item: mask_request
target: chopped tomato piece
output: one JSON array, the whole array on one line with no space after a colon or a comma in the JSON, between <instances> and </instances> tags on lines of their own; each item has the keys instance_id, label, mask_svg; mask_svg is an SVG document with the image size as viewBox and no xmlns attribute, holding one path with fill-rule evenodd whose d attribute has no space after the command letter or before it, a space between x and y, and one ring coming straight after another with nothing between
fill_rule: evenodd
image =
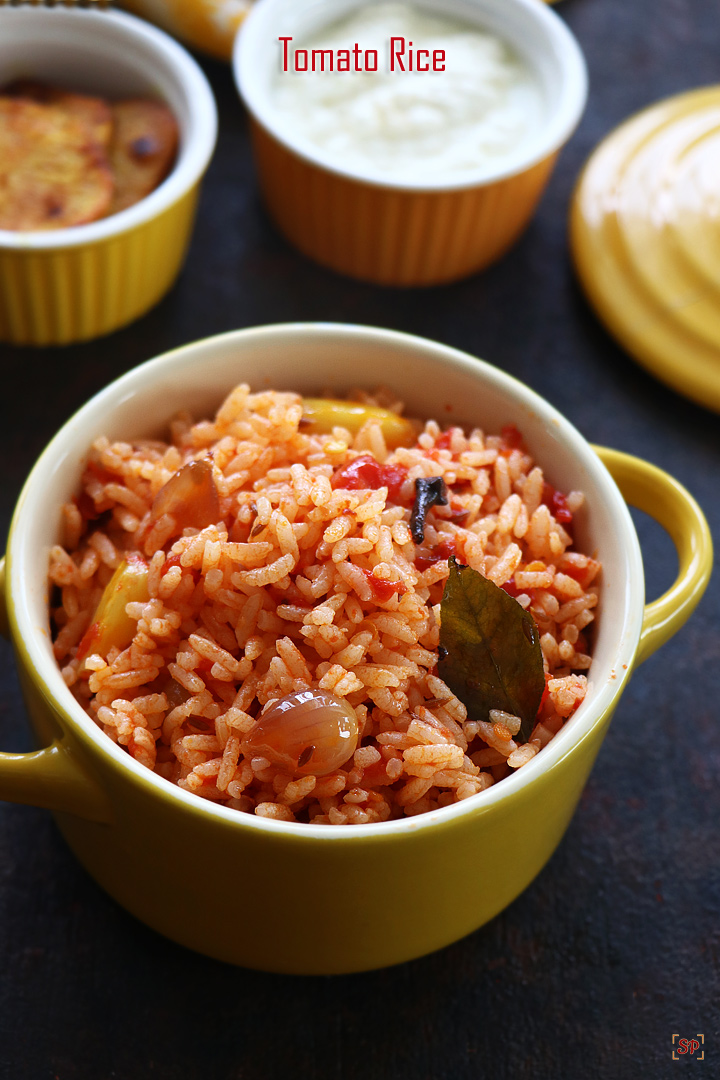
<instances>
[{"instance_id":1,"label":"chopped tomato piece","mask_svg":"<svg viewBox=\"0 0 720 1080\"><path fill-rule=\"evenodd\" d=\"M436 439L435 446L436 449L450 449L453 433L458 429L454 427L450 427L445 431Z\"/></svg>"},{"instance_id":2,"label":"chopped tomato piece","mask_svg":"<svg viewBox=\"0 0 720 1080\"><path fill-rule=\"evenodd\" d=\"M456 544L454 538L448 538L442 540L435 548L429 549L421 549L414 561L414 565L419 572L423 572L440 561L447 559L452 555L456 555Z\"/></svg>"},{"instance_id":3,"label":"chopped tomato piece","mask_svg":"<svg viewBox=\"0 0 720 1080\"><path fill-rule=\"evenodd\" d=\"M600 564L595 560L589 559L586 566L578 566L570 562L562 561L560 568L564 573L578 582L584 590L588 588L599 572Z\"/></svg>"},{"instance_id":4,"label":"chopped tomato piece","mask_svg":"<svg viewBox=\"0 0 720 1080\"><path fill-rule=\"evenodd\" d=\"M387 579L374 576L372 571L362 569L363 573L367 580L374 594L375 598L380 604L389 601L394 594L402 595L407 591L407 587L402 581L391 581Z\"/></svg>"},{"instance_id":5,"label":"chopped tomato piece","mask_svg":"<svg viewBox=\"0 0 720 1080\"><path fill-rule=\"evenodd\" d=\"M398 502L400 495L400 490L407 477L407 471L403 466L390 464L380 464L371 454L364 454L338 469L333 475L331 482L334 489L342 488L348 490L388 488L388 496L391 501Z\"/></svg>"},{"instance_id":6,"label":"chopped tomato piece","mask_svg":"<svg viewBox=\"0 0 720 1080\"><path fill-rule=\"evenodd\" d=\"M541 501L548 507L557 522L565 526L572 525L573 516L567 504L566 496L551 485L545 481L543 488L543 493Z\"/></svg>"},{"instance_id":7,"label":"chopped tomato piece","mask_svg":"<svg viewBox=\"0 0 720 1080\"><path fill-rule=\"evenodd\" d=\"M514 424L509 424L501 427L501 453L507 456L514 450L524 448L524 442L522 434Z\"/></svg>"},{"instance_id":8,"label":"chopped tomato piece","mask_svg":"<svg viewBox=\"0 0 720 1080\"><path fill-rule=\"evenodd\" d=\"M361 782L363 787L368 788L378 786L387 785L390 783L386 769L387 762L381 759L372 764L364 769Z\"/></svg>"},{"instance_id":9,"label":"chopped tomato piece","mask_svg":"<svg viewBox=\"0 0 720 1080\"><path fill-rule=\"evenodd\" d=\"M535 599L535 589L521 589L516 586L514 575L500 587L510 596L515 599L520 595L525 595L530 597L531 602Z\"/></svg>"}]
</instances>

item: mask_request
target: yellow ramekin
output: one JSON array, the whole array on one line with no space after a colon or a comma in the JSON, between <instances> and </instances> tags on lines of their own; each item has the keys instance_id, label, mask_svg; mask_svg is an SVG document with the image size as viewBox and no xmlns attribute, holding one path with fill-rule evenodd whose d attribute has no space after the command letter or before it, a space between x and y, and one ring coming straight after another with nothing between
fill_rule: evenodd
<instances>
[{"instance_id":1,"label":"yellow ramekin","mask_svg":"<svg viewBox=\"0 0 720 1080\"><path fill-rule=\"evenodd\" d=\"M578 123L587 95L587 74L579 46L561 19L537 0L453 0L450 4L424 0L422 10L458 18L505 38L537 75L545 98L545 119L511 156L458 181L424 179L420 160L415 180L390 181L379 171L356 171L302 139L275 105L272 90L280 66L279 35L292 36L295 44L363 5L361 0L321 0L305 5L292 0L257 0L243 23L234 48L233 63L237 87L250 113L253 143L261 190L270 215L286 238L305 254L336 271L378 284L404 286L433 285L466 277L496 260L515 242L529 222L552 171L559 151ZM342 78L335 72L326 78Z\"/></svg>"},{"instance_id":2,"label":"yellow ramekin","mask_svg":"<svg viewBox=\"0 0 720 1080\"><path fill-rule=\"evenodd\" d=\"M162 32L129 15L114 11L26 7L0 9L0 87L20 76L113 98L147 96L165 101L172 110L180 126L180 146L176 163L167 179L141 203L100 221L61 230L24 232L0 230L0 340L19 344L54 345L92 338L110 332L140 316L158 301L172 285L184 261L192 227L200 182L214 149L218 122L212 92L200 68L184 49Z\"/></svg>"},{"instance_id":3,"label":"yellow ramekin","mask_svg":"<svg viewBox=\"0 0 720 1080\"><path fill-rule=\"evenodd\" d=\"M533 880L562 838L631 670L680 628L702 596L712 569L712 545L705 518L688 492L661 470L626 454L592 448L557 410L510 376L466 354L426 340L384 330L328 324L296 324L238 331L189 345L134 369L96 396L67 423L41 456L24 488L12 522L2 587L25 700L40 750L31 754L0 754L0 797L51 808L71 848L99 884L139 919L182 944L223 960L265 970L306 974L359 971L411 959L457 940L497 914ZM563 490L582 489L588 499L575 521L578 545L603 560L599 608L587 699L546 748L512 776L464 802L416 817L372 825L344 827L285 823L256 817L199 799L151 773L110 740L77 703L65 685L52 653L48 617L47 554L60 535L61 505L78 491L81 463L92 440L102 434L125 439L163 433L172 414L189 406L197 417L211 413L231 387L243 379L255 386L315 393L328 386L338 393L358 385L386 384L406 399L409 414L447 418L493 430L515 422L551 482ZM646 607L639 543L623 496L658 520L671 535L680 554L678 580L664 596Z\"/></svg>"}]
</instances>

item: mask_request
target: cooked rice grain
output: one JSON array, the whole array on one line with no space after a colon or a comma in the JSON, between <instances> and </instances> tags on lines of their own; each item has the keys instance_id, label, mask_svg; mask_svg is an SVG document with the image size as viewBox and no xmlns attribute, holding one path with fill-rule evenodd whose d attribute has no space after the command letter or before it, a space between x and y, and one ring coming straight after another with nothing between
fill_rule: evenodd
<instances>
[{"instance_id":1,"label":"cooked rice grain","mask_svg":"<svg viewBox=\"0 0 720 1080\"><path fill-rule=\"evenodd\" d=\"M360 824L422 813L474 796L532 759L550 741L586 695L590 631L597 603L598 561L574 550L567 517L556 521L544 476L513 429L494 436L426 421L415 446L389 452L378 423L367 422L354 439L340 427L325 435L304 433L300 397L239 386L229 394L214 420L195 423L185 414L171 423L171 442L97 440L90 451L78 498L63 508L62 543L50 551L55 653L67 685L104 731L140 763L186 790L239 811L286 822ZM518 745L520 718L493 710L489 717L473 717L437 675L440 606L450 551L517 597L539 626L548 687L529 743ZM357 749L343 767L327 775L289 776L264 756L243 756L242 745L262 708L286 693L311 688L329 691L355 708L361 734ZM78 658L78 647L114 569L131 550L149 562L148 601L127 603L126 613L137 625L131 645ZM151 520L152 500L178 470L192 460L210 460L222 519L204 529L184 528L170 512ZM332 483L334 472L362 452L407 471L394 504L386 487L348 490ZM414 545L408 525L416 477L444 476L450 505L429 511L423 545ZM582 494L570 492L564 504L574 514L582 504ZM353 396L377 405L386 397Z\"/></svg>"}]
</instances>

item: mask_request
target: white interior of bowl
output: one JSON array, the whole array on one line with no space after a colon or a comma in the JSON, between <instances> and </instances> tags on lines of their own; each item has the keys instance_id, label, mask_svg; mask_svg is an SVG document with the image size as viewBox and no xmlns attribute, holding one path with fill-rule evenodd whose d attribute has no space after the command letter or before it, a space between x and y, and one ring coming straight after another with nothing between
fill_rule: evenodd
<instances>
[{"instance_id":1,"label":"white interior of bowl","mask_svg":"<svg viewBox=\"0 0 720 1080\"><path fill-rule=\"evenodd\" d=\"M505 373L466 354L420 338L373 328L327 324L289 324L233 332L181 348L132 370L96 396L67 423L44 451L24 488L14 517L9 543L11 618L49 695L101 751L112 756L141 783L152 784L197 810L200 801L141 766L97 727L66 688L50 648L47 576L49 548L59 540L62 504L78 493L80 473L91 442L101 434L120 439L167 434L167 422L179 410L189 408L197 419L209 414L237 382L248 381L252 387L316 393L330 387L338 394L358 386L388 385L405 399L409 415L480 426L492 434L509 422L517 425L549 481L562 490L581 489L586 495L586 507L576 516L577 547L596 554L603 564L600 601L587 699L548 746L527 765L492 788L461 803L414 818L351 828L289 824L255 817L203 801L204 812L249 827L289 830L297 835L372 835L378 830L416 830L442 818L474 812L512 794L573 749L598 720L628 678L639 637L644 609L644 577L638 541L627 507L608 472L577 430L543 399Z\"/></svg>"},{"instance_id":2,"label":"white interior of bowl","mask_svg":"<svg viewBox=\"0 0 720 1080\"><path fill-rule=\"evenodd\" d=\"M214 99L206 78L192 57L166 34L123 12L24 6L20 8L0 8L0 87L22 77L81 92L95 93L112 99L145 96L164 101L171 109L180 127L180 145L177 160L168 178L144 200L118 214L99 221L60 230L25 232L0 230L0 248L62 248L95 241L136 226L159 213L188 191L201 177L211 157L216 140L217 116Z\"/></svg>"},{"instance_id":3,"label":"white interior of bowl","mask_svg":"<svg viewBox=\"0 0 720 1080\"><path fill-rule=\"evenodd\" d=\"M468 187L500 179L521 172L560 148L572 133L582 113L587 95L587 71L578 43L559 17L536 0L410 0L414 5L436 15L453 18L485 29L507 41L534 73L543 92L545 120L523 141L514 154L482 167L472 174L466 173L456 182L440 178L424 179L419 168L417 179L388 179L379 171L349 169L299 136L288 119L275 106L271 88L281 61L280 35L294 37L293 45L366 4L365 0L258 0L243 24L235 42L233 61L236 84L248 108L258 121L279 140L303 158L320 164L333 172L389 187L430 190Z\"/></svg>"}]
</instances>

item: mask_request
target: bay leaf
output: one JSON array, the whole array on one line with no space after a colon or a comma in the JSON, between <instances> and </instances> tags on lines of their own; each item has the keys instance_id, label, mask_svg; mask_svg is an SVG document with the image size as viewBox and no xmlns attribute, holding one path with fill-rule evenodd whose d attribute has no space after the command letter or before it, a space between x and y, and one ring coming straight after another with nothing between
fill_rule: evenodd
<instances>
[{"instance_id":1,"label":"bay leaf","mask_svg":"<svg viewBox=\"0 0 720 1080\"><path fill-rule=\"evenodd\" d=\"M533 618L507 593L472 568L461 564L451 557L449 561L450 571L441 602L441 618L439 675L467 708L469 719L488 721L490 709L499 709L520 717L522 724L516 742L526 742L532 731L545 687L545 681L539 631Z\"/></svg>"}]
</instances>

